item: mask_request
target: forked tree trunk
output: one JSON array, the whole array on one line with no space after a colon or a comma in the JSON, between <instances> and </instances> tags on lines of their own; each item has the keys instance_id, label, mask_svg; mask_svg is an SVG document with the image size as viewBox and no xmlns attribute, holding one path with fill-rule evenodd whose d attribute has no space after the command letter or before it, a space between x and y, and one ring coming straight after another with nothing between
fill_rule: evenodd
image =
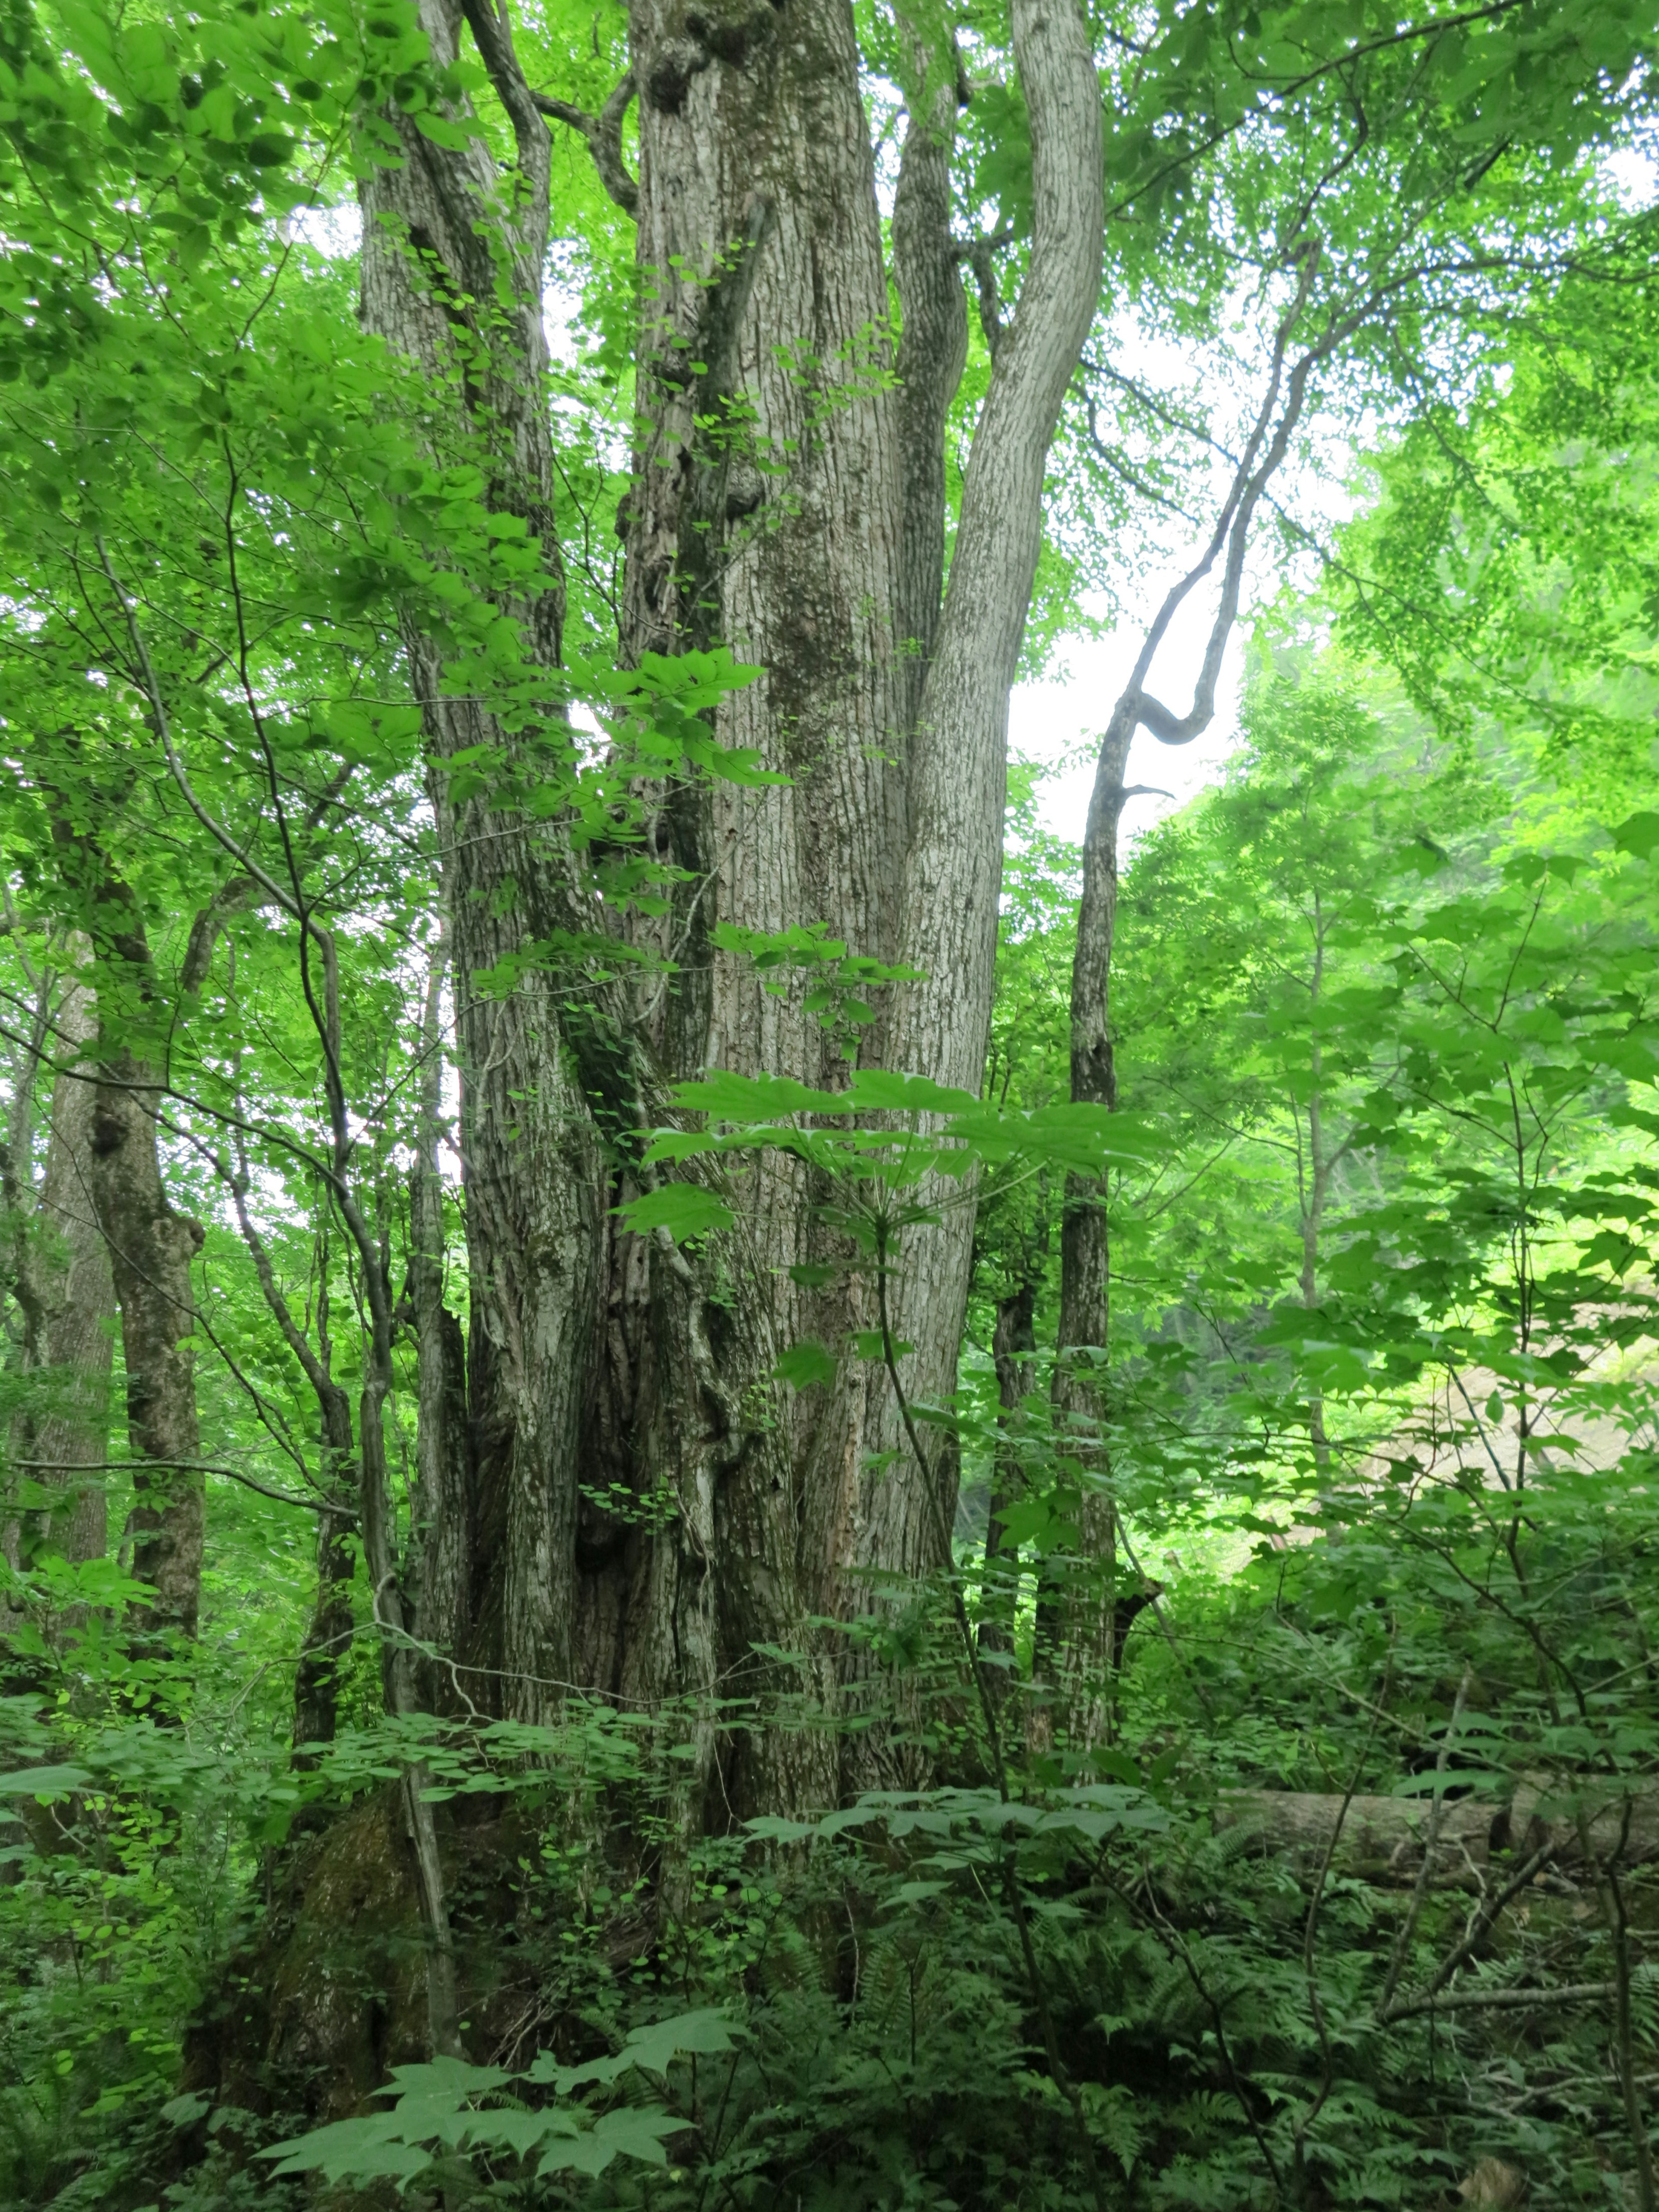
<instances>
[{"instance_id":1,"label":"forked tree trunk","mask_svg":"<svg viewBox=\"0 0 1659 2212\"><path fill-rule=\"evenodd\" d=\"M910 822L900 956L922 979L898 986L887 1043L889 1065L977 1093L983 1077L991 1016L1006 802L1007 714L1042 540L1047 456L1099 298L1104 209L1100 94L1086 27L1073 0L1012 0L1013 47L1030 117L1033 167L1033 230L1030 261L1012 322L997 347L991 385L973 437L944 608L919 704L909 763ZM971 1268L972 1207L957 1191L937 1228L913 1233L895 1297L896 1334L915 1346L904 1379L913 1399L944 1398L954 1386ZM950 1447L936 1455L940 1494L930 1499L915 1475L871 1484L857 1563L917 1572L941 1563L954 1510L957 1464ZM885 1441L899 1441L890 1411Z\"/></svg>"},{"instance_id":2,"label":"forked tree trunk","mask_svg":"<svg viewBox=\"0 0 1659 2212\"><path fill-rule=\"evenodd\" d=\"M644 299L622 656L722 644L765 672L713 715L720 743L753 747L785 786L665 787L653 797L654 849L684 875L654 945L670 966L637 992L574 993L532 967L501 998L474 981L528 939L599 925L572 854L552 827L530 834L483 794L452 804L445 761L464 745L514 759L565 739L556 714L528 738L443 691L440 650L413 623L407 641L427 722L454 977L472 1316L466 1376L474 1459L465 1542L429 1531L428 1557L466 1559L438 1577L463 1656L499 1672L508 1711L544 1713L571 1680L648 1707L689 1695L705 1715L695 1790L736 1808L805 1802L834 1790L834 1763L815 1738L760 1727L731 1771L714 1775L712 1698L801 1685L756 1648L793 1650L826 1686L807 1617L866 1604L866 1571L927 1571L945 1553L956 1469L947 1454L934 1498L904 1460L876 1479L866 1456L897 1437L884 1382L848 1361L835 1388L785 1395L769 1370L796 1335L841 1341L872 1318L868 1282L800 1285L787 1271L838 1256L815 1213L824 1195L794 1164L764 1163L736 1187L738 1226L696 1256L610 1225L637 1169L635 1130L662 1118L667 1083L714 1067L837 1084L845 1042L806 1010L805 984L775 995L717 926L768 933L812 921L852 952L921 967L858 1048L866 1059L977 1088L988 1026L1000 867L1006 709L1038 552L1045 456L1097 296L1102 221L1100 118L1093 62L1075 0L1015 0L1015 43L1033 127L1036 220L1030 270L976 435L943 614L943 424L964 345L948 185L956 72L944 52L907 145L895 254L904 321L902 394L893 391L884 332L888 292L851 0L791 0L711 15L633 0L629 30L641 141L638 186L605 167L612 193L637 210ZM363 185L366 318L455 400L434 445L485 466L493 506L520 514L555 558L539 281L548 221L546 127L513 55L507 23L477 0L425 0L422 18L441 64L469 26L514 128L519 174L511 191L480 149L441 149L399 121L404 160ZM970 1221L968 1207L916 1242L895 1294L920 1395L950 1390L967 1291ZM465 1487L439 1469L455 1385L429 1267L417 1292L432 1498ZM561 652L557 576L537 599L507 607L550 676ZM503 330L488 231L506 245L514 302ZM428 1182L417 1194L417 1267L436 1256ZM466 378L449 374L462 329L470 348Z\"/></svg>"}]
</instances>

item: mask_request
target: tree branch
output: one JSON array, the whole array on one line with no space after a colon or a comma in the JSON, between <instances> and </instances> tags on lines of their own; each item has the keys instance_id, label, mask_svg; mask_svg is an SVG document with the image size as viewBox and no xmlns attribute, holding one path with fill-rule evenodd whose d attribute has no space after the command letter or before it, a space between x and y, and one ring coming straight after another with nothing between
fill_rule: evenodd
<instances>
[{"instance_id":1,"label":"tree branch","mask_svg":"<svg viewBox=\"0 0 1659 2212\"><path fill-rule=\"evenodd\" d=\"M19 1459L9 1462L14 1468L26 1471L79 1475L93 1472L161 1470L210 1474L228 1479L271 1499L311 1511L354 1520L357 1516L337 1502L325 1499L311 1500L267 1485L243 1471L226 1464L191 1460L127 1460L68 1463Z\"/></svg>"},{"instance_id":2,"label":"tree branch","mask_svg":"<svg viewBox=\"0 0 1659 2212\"><path fill-rule=\"evenodd\" d=\"M597 116L571 103L544 93L531 92L530 100L539 112L578 131L586 139L603 188L613 203L631 216L638 216L639 185L625 167L621 145L622 126L636 88L632 70L625 73Z\"/></svg>"},{"instance_id":3,"label":"tree branch","mask_svg":"<svg viewBox=\"0 0 1659 2212\"><path fill-rule=\"evenodd\" d=\"M1408 2017L1435 2011L1484 2008L1542 2009L1572 2004L1605 2002L1617 1996L1617 1984L1612 1981L1563 1985L1541 1989L1468 1989L1407 1999L1391 2007L1384 2017L1388 2025Z\"/></svg>"}]
</instances>

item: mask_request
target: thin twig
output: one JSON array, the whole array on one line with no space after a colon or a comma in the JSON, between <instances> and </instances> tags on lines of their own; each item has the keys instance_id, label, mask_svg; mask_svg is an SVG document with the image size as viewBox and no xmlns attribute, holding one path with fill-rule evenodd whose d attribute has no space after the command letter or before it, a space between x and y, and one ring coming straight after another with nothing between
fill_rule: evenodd
<instances>
[{"instance_id":1,"label":"thin twig","mask_svg":"<svg viewBox=\"0 0 1659 2212\"><path fill-rule=\"evenodd\" d=\"M225 1464L189 1459L103 1461L69 1463L15 1459L9 1463L20 1470L71 1475L88 1473L172 1470L215 1474L236 1482L273 1500L337 1518L356 1521L356 1515L337 1503L325 1499L310 1499L268 1486L241 1470Z\"/></svg>"}]
</instances>

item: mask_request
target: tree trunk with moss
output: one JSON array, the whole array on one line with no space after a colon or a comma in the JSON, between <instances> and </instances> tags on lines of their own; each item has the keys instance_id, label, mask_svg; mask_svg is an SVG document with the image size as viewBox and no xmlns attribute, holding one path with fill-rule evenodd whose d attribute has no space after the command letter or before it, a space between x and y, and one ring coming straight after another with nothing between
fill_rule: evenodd
<instances>
[{"instance_id":1,"label":"tree trunk with moss","mask_svg":"<svg viewBox=\"0 0 1659 2212\"><path fill-rule=\"evenodd\" d=\"M408 641L427 720L454 978L472 1317L465 1381L472 1455L467 1530L427 1533L470 1564L451 1632L493 1703L539 1715L574 1681L648 1709L684 1696L705 1715L690 1794L738 1811L811 1803L836 1789L834 1759L817 1739L758 1726L720 1767L713 1698L799 1688L800 1676L757 1650L796 1651L822 1695L835 1662L808 1617L865 1609L871 1573L928 1573L946 1556L956 1465L942 1453L932 1497L906 1455L871 1471L900 1441L885 1379L848 1359L833 1385L793 1392L772 1379L778 1354L803 1335L841 1347L874 1318L872 1286L843 1268L812 1177L794 1162L763 1162L739 1188L738 1226L695 1255L618 1227L610 1209L636 1186L633 1129L663 1119L669 1085L714 1067L838 1086L848 1056L976 1089L988 1030L1000 872L1007 704L1036 571L1046 454L1095 305L1102 227L1100 119L1093 61L1076 1L1015 0L1014 40L1033 131L1036 220L1029 269L981 410L945 583L944 419L963 363L965 320L948 181L960 77L952 52L920 42L892 246L902 321L895 380L889 284L851 0L685 9L632 0L630 81L599 119L529 90L504 20L473 1L426 0L422 17L441 63L471 33L512 128L516 176L398 123L404 159L364 185L366 317L454 398L440 443L477 453L495 507L522 516L553 561L555 490L539 304L548 231L549 114L585 129L610 191L635 217L642 302L620 653L623 663L720 644L763 673L714 711L714 734L788 781L642 789L647 845L678 872L669 910L635 939L661 960L642 983L578 995L532 966L509 1000L474 981L531 940L600 925L575 855L554 829L530 831L484 794L452 801L446 760L478 745L510 762L531 741L443 691L439 646L413 626ZM915 1395L949 1394L968 1291L970 1207L913 1236L894 1294ZM854 956L922 973L889 988L860 1033L807 1006L810 977L771 992L742 943L810 922ZM551 674L561 654L562 593L555 574L539 596L508 605L532 657ZM622 167L617 121L636 100L639 178ZM455 1383L422 1375L422 1413L436 1431ZM504 331L489 234L503 248L515 301ZM422 1358L450 1372L428 1297Z\"/></svg>"}]
</instances>

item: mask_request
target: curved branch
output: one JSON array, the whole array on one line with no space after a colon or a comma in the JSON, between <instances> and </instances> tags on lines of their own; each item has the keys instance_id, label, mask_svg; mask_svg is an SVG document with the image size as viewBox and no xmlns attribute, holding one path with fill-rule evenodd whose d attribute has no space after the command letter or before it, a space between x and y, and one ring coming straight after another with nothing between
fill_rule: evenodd
<instances>
[{"instance_id":1,"label":"curved branch","mask_svg":"<svg viewBox=\"0 0 1659 2212\"><path fill-rule=\"evenodd\" d=\"M13 1467L23 1471L76 1474L100 1472L161 1470L210 1474L226 1478L275 1501L355 1522L356 1514L335 1500L307 1498L269 1486L229 1465L191 1460L143 1460L103 1461L73 1463L19 1459L9 1462Z\"/></svg>"},{"instance_id":2,"label":"curved branch","mask_svg":"<svg viewBox=\"0 0 1659 2212\"><path fill-rule=\"evenodd\" d=\"M638 216L639 186L627 169L622 155L621 135L623 119L635 95L635 82L631 68L622 78L597 116L574 105L544 93L532 92L529 99L540 113L577 131L586 141L603 187L612 202L631 216Z\"/></svg>"}]
</instances>

